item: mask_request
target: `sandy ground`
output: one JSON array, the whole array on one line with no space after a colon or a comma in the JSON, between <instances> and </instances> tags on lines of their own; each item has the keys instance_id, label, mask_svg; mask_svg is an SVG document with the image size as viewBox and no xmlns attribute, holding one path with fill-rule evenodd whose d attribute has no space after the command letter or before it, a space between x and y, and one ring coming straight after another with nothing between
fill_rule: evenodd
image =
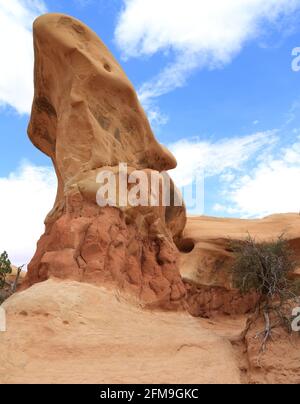
<instances>
[{"instance_id":1,"label":"sandy ground","mask_svg":"<svg viewBox=\"0 0 300 404\"><path fill-rule=\"evenodd\" d=\"M208 383L237 384L241 381L239 368L234 350L228 339L217 335L202 325L200 320L183 313L146 312L123 301L116 295L101 288L74 282L60 282L49 280L13 296L4 304L7 314L8 331L0 334L0 383L183 383Z\"/></svg>"}]
</instances>

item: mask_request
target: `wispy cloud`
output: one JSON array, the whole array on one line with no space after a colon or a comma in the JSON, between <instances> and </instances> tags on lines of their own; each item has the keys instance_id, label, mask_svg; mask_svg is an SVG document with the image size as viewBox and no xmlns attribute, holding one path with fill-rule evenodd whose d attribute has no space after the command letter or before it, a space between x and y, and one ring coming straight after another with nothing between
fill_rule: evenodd
<instances>
[{"instance_id":1,"label":"wispy cloud","mask_svg":"<svg viewBox=\"0 0 300 404\"><path fill-rule=\"evenodd\" d=\"M0 190L1 200L0 221L1 225L0 240L0 251L7 250L12 261L15 265L27 264L32 257L35 251L37 242L44 230L43 223L47 213L52 209L56 193L56 177L53 168L35 166L28 163L23 163L20 168L6 177L0 178Z\"/></svg>"},{"instance_id":2,"label":"wispy cloud","mask_svg":"<svg viewBox=\"0 0 300 404\"><path fill-rule=\"evenodd\" d=\"M0 105L9 105L21 113L30 113L33 94L33 56L32 23L36 16L46 11L45 3L41 0L0 0L0 35L1 39L0 44L1 63L0 64Z\"/></svg>"},{"instance_id":3,"label":"wispy cloud","mask_svg":"<svg viewBox=\"0 0 300 404\"><path fill-rule=\"evenodd\" d=\"M167 115L160 111L160 110L157 106L153 105L145 105L145 107L150 123L154 128L160 126L167 124L169 120L169 118Z\"/></svg>"},{"instance_id":4,"label":"wispy cloud","mask_svg":"<svg viewBox=\"0 0 300 404\"><path fill-rule=\"evenodd\" d=\"M300 0L211 0L206 2L197 0L123 0L124 6L120 14L115 33L116 40L125 58L150 56L158 52L164 52L171 56L173 60L155 77L142 85L139 92L142 102L147 104L153 99L184 85L192 72L200 68L217 68L228 64L241 50L247 41L260 37L268 24L278 24L279 29L284 29L288 24L294 13L300 6Z\"/></svg>"},{"instance_id":5,"label":"wispy cloud","mask_svg":"<svg viewBox=\"0 0 300 404\"><path fill-rule=\"evenodd\" d=\"M228 182L223 189L223 195L225 203L222 211L244 217L262 217L275 213L300 212L300 189L299 185L300 177L300 138L288 148L280 148L278 153L281 157L277 157L273 154L267 159L259 164L254 170L237 177L234 182Z\"/></svg>"},{"instance_id":6,"label":"wispy cloud","mask_svg":"<svg viewBox=\"0 0 300 404\"><path fill-rule=\"evenodd\" d=\"M184 139L169 145L170 149L177 159L178 167L171 173L179 187L189 184L193 178L194 173L198 170L204 171L205 176L209 177L228 174L229 170L241 171L245 164L257 157L262 152L266 153L268 149L274 145L278 140L276 131L258 132L244 137L238 137L216 141L205 141L198 138L192 139Z\"/></svg>"},{"instance_id":7,"label":"wispy cloud","mask_svg":"<svg viewBox=\"0 0 300 404\"><path fill-rule=\"evenodd\" d=\"M248 218L265 216L275 213L300 212L300 141L299 130L292 133L293 141L286 142L285 133L279 130L275 130L237 138L225 139L215 142L192 140L183 140L169 146L178 161L178 168L171 174L178 186L185 186L191 183L197 171L204 172L205 180L211 183L210 188L206 190L209 202L208 209L216 214L224 216L231 215Z\"/></svg>"}]
</instances>

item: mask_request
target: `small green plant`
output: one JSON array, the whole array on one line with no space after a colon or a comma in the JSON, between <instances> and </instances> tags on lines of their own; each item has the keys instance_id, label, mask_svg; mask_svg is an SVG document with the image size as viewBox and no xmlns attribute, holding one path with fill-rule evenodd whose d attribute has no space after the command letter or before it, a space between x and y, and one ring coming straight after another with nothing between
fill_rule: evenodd
<instances>
[{"instance_id":1,"label":"small green plant","mask_svg":"<svg viewBox=\"0 0 300 404\"><path fill-rule=\"evenodd\" d=\"M293 252L290 248L288 243L282 236L273 241L258 243L254 238L250 236L243 242L231 242L231 248L235 256L234 264L232 269L234 286L244 294L252 292L256 292L258 299L256 310L258 315L263 313L266 325L263 338L262 351L265 350L267 342L271 336L273 329L279 325L286 327L290 330L291 324L291 319L288 315L292 302L296 301L300 292L300 285L293 281L291 275L297 267L293 257Z\"/></svg>"},{"instance_id":2,"label":"small green plant","mask_svg":"<svg viewBox=\"0 0 300 404\"><path fill-rule=\"evenodd\" d=\"M3 289L5 285L6 276L12 272L11 263L9 259L8 260L8 255L6 251L2 253L0 257L0 289Z\"/></svg>"}]
</instances>

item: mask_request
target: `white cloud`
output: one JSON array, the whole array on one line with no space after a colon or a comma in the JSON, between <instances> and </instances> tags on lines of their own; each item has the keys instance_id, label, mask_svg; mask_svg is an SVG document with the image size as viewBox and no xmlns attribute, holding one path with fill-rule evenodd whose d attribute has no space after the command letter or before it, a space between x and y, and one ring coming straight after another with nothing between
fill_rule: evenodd
<instances>
[{"instance_id":1,"label":"white cloud","mask_svg":"<svg viewBox=\"0 0 300 404\"><path fill-rule=\"evenodd\" d=\"M195 0L124 0L124 6L120 14L115 33L116 40L125 58L150 56L158 52L172 53L175 61L169 65L153 79L143 85L140 90L141 100L145 103L172 90L185 84L187 78L192 71L200 67L215 68L229 63L236 54L240 51L247 41L258 37L264 30L263 26L269 23L275 24L283 21L287 26L290 20L285 17L290 16L300 7L300 0L213 0L207 1ZM279 27L283 29L283 23Z\"/></svg>"},{"instance_id":2,"label":"white cloud","mask_svg":"<svg viewBox=\"0 0 300 404\"><path fill-rule=\"evenodd\" d=\"M216 142L183 140L169 146L178 161L178 167L171 174L178 186L186 186L192 182L196 173L204 170L205 181L212 180L213 185L206 191L213 209L218 215L231 215L248 218L265 216L276 213L300 212L300 137L294 136L294 142L286 146L281 145L285 140L284 134L277 131L269 131L238 138L226 139Z\"/></svg>"},{"instance_id":3,"label":"white cloud","mask_svg":"<svg viewBox=\"0 0 300 404\"><path fill-rule=\"evenodd\" d=\"M223 210L228 211L228 209L241 216L248 217L261 217L276 213L300 212L300 142L297 142L288 148L280 150L281 158L279 159L271 156L267 161L263 162L254 170L247 175L242 176L230 185L227 193L225 196L230 205Z\"/></svg>"},{"instance_id":4,"label":"white cloud","mask_svg":"<svg viewBox=\"0 0 300 404\"><path fill-rule=\"evenodd\" d=\"M205 65L204 60L200 60L199 56L192 53L186 53L186 54L179 56L175 62L170 64L161 72L155 77L142 85L138 91L139 98L142 103L147 109L149 105L153 105L153 99L157 98L172 91L177 88L184 86L191 72L198 68Z\"/></svg>"},{"instance_id":5,"label":"white cloud","mask_svg":"<svg viewBox=\"0 0 300 404\"><path fill-rule=\"evenodd\" d=\"M147 109L146 107L146 112L151 125L154 127L164 125L168 123L169 118L166 114L162 113L158 107L157 106L149 105Z\"/></svg>"},{"instance_id":6,"label":"white cloud","mask_svg":"<svg viewBox=\"0 0 300 404\"><path fill-rule=\"evenodd\" d=\"M198 139L191 140L185 139L169 145L169 148L176 158L178 163L177 168L170 173L178 186L184 186L188 184L192 181L194 173L200 170L204 170L205 177L210 177L219 175L223 175L225 179L229 176L232 180L232 174L227 170L241 170L244 164L249 162L249 160L254 158L258 152L265 151L277 141L277 136L276 131L269 131L256 133L248 136L225 139L216 142L202 141Z\"/></svg>"},{"instance_id":7,"label":"white cloud","mask_svg":"<svg viewBox=\"0 0 300 404\"><path fill-rule=\"evenodd\" d=\"M1 39L0 44L1 63L0 64L0 104L4 105L8 105L14 108L20 113L30 113L33 94L33 54L32 23L35 18L46 10L43 0L0 0L0 35Z\"/></svg>"},{"instance_id":8,"label":"white cloud","mask_svg":"<svg viewBox=\"0 0 300 404\"><path fill-rule=\"evenodd\" d=\"M25 162L16 172L10 174L8 177L0 178L0 190L1 200L0 221L1 225L0 240L0 252L6 250L9 254L11 261L16 265L26 264L30 261L34 254L36 249L36 243L44 231L43 223L46 216L53 206L56 193L56 177L53 168L33 166Z\"/></svg>"}]
</instances>

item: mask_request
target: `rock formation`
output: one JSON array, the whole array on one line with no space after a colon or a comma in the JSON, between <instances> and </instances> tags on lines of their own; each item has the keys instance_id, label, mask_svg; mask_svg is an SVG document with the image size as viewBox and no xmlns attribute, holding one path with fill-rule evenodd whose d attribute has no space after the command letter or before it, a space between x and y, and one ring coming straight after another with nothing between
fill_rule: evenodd
<instances>
[{"instance_id":1,"label":"rock formation","mask_svg":"<svg viewBox=\"0 0 300 404\"><path fill-rule=\"evenodd\" d=\"M109 169L119 178L119 163L127 163L129 174L135 169L149 177L154 173L159 173L176 167L175 158L156 141L133 87L118 63L94 32L82 23L68 16L57 14L47 14L37 19L34 24L35 74L35 92L28 132L31 140L41 151L51 158L58 178L58 190L55 205L46 220L46 230L39 242L36 254L29 266L25 285L29 286L52 277L82 281L100 285L113 285L148 306L181 307L186 293L178 268L179 254L175 244L180 238L186 222L185 207L170 206L140 207L131 208L128 204L102 208L97 205L96 198L98 188L97 177L103 171ZM176 196L176 189L171 182L171 187Z\"/></svg>"},{"instance_id":2,"label":"rock formation","mask_svg":"<svg viewBox=\"0 0 300 404\"><path fill-rule=\"evenodd\" d=\"M230 250L230 241L242 241L250 235L260 242L272 241L283 235L288 240L295 255L294 259L299 265L293 276L300 278L300 215L296 214L278 214L258 220L227 219L207 217L189 217L184 231L181 249L186 248L186 253L181 253L180 264L180 271L187 288L188 295L187 299L190 312L197 316L210 316L214 313L233 314L246 314L254 308L256 303L256 295L241 296L239 292L232 288L232 279L230 269L233 263L233 256Z\"/></svg>"}]
</instances>

